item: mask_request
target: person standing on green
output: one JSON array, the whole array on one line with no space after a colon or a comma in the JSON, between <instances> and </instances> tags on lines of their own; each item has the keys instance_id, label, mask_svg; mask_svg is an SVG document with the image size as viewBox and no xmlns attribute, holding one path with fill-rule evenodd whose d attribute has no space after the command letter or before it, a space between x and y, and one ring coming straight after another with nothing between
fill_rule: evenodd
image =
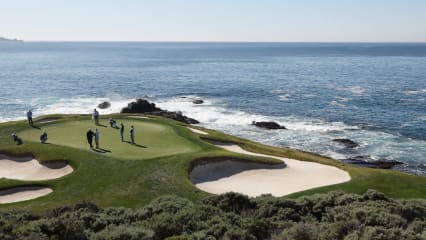
<instances>
[{"instance_id":1,"label":"person standing on green","mask_svg":"<svg viewBox=\"0 0 426 240\"><path fill-rule=\"evenodd\" d=\"M33 126L33 119L32 121L33 114L31 110L29 109L27 113L27 117L29 125L32 126Z\"/></svg>"},{"instance_id":2,"label":"person standing on green","mask_svg":"<svg viewBox=\"0 0 426 240\"><path fill-rule=\"evenodd\" d=\"M134 126L132 124L130 131L130 136L132 145L133 144L135 144L134 138L135 134Z\"/></svg>"},{"instance_id":3,"label":"person standing on green","mask_svg":"<svg viewBox=\"0 0 426 240\"><path fill-rule=\"evenodd\" d=\"M90 148L93 148L92 140L94 135L94 132L89 128L86 134L87 140L88 144L89 142Z\"/></svg>"},{"instance_id":4,"label":"person standing on green","mask_svg":"<svg viewBox=\"0 0 426 240\"><path fill-rule=\"evenodd\" d=\"M121 121L120 126L120 137L122 143L124 140L124 132L125 128L123 123Z\"/></svg>"},{"instance_id":5,"label":"person standing on green","mask_svg":"<svg viewBox=\"0 0 426 240\"><path fill-rule=\"evenodd\" d=\"M95 123L95 125L99 125L99 113L96 108L95 108L93 112L92 117Z\"/></svg>"},{"instance_id":6,"label":"person standing on green","mask_svg":"<svg viewBox=\"0 0 426 240\"><path fill-rule=\"evenodd\" d=\"M99 140L100 134L98 129L96 127L95 131L95 135L94 133L95 138L95 142L97 150L99 147Z\"/></svg>"}]
</instances>

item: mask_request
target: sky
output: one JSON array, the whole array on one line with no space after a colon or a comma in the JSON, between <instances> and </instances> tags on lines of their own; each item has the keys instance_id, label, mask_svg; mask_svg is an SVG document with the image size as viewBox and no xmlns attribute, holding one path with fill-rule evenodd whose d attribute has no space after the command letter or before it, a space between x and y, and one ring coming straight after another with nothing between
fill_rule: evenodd
<instances>
[{"instance_id":1,"label":"sky","mask_svg":"<svg viewBox=\"0 0 426 240\"><path fill-rule=\"evenodd\" d=\"M253 0L0 0L0 36L31 41L206 41L269 42L426 42L426 0Z\"/></svg>"}]
</instances>

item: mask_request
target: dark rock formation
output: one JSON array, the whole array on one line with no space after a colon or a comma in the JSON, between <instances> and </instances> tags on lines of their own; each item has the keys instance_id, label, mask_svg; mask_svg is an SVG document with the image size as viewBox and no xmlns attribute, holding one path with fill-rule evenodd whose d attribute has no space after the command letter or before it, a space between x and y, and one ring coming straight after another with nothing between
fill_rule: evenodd
<instances>
[{"instance_id":1,"label":"dark rock formation","mask_svg":"<svg viewBox=\"0 0 426 240\"><path fill-rule=\"evenodd\" d=\"M194 104L203 104L204 102L204 101L200 99L196 99L191 102Z\"/></svg>"},{"instance_id":2,"label":"dark rock formation","mask_svg":"<svg viewBox=\"0 0 426 240\"><path fill-rule=\"evenodd\" d=\"M252 125L254 125L261 128L270 129L287 129L283 126L282 126L275 122L258 122L254 121L253 120Z\"/></svg>"},{"instance_id":3,"label":"dark rock formation","mask_svg":"<svg viewBox=\"0 0 426 240\"><path fill-rule=\"evenodd\" d=\"M111 106L110 102L105 102L107 101L100 103L98 106L98 108L102 109L106 109L110 107L111 107Z\"/></svg>"},{"instance_id":4,"label":"dark rock formation","mask_svg":"<svg viewBox=\"0 0 426 240\"><path fill-rule=\"evenodd\" d=\"M120 113L147 113L151 115L161 116L167 118L182 122L189 124L197 124L200 122L196 120L183 115L181 112L175 112L164 110L161 109L156 107L155 104L143 99L138 99L136 100L138 101L129 103L127 107L123 108Z\"/></svg>"},{"instance_id":5,"label":"dark rock formation","mask_svg":"<svg viewBox=\"0 0 426 240\"><path fill-rule=\"evenodd\" d=\"M146 100L142 99L137 99L136 102L132 102L128 104L128 106L122 109L121 112L122 113L145 113L157 111L161 111L161 109L156 107L154 103L151 103Z\"/></svg>"},{"instance_id":6,"label":"dark rock formation","mask_svg":"<svg viewBox=\"0 0 426 240\"><path fill-rule=\"evenodd\" d=\"M403 164L403 162L398 161L394 160L384 159L375 160L371 159L371 157L367 155L368 156L358 156L351 158L343 160L346 164L347 163L359 166L372 168L389 169L393 168L394 166Z\"/></svg>"},{"instance_id":7,"label":"dark rock formation","mask_svg":"<svg viewBox=\"0 0 426 240\"><path fill-rule=\"evenodd\" d=\"M175 112L164 110L159 110L161 111L150 112L149 114L153 115L160 116L182 122L189 124L197 124L200 122L195 119L185 116L180 112Z\"/></svg>"},{"instance_id":8,"label":"dark rock formation","mask_svg":"<svg viewBox=\"0 0 426 240\"><path fill-rule=\"evenodd\" d=\"M349 148L355 148L359 146L359 144L349 139L333 139L334 142L337 142L342 144Z\"/></svg>"}]
</instances>

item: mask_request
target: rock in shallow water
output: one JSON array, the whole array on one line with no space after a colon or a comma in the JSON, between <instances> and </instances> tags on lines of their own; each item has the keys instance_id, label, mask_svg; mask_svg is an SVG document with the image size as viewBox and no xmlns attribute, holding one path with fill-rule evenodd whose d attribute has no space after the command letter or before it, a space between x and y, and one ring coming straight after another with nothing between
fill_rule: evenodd
<instances>
[{"instance_id":1,"label":"rock in shallow water","mask_svg":"<svg viewBox=\"0 0 426 240\"><path fill-rule=\"evenodd\" d=\"M349 139L333 139L334 142L337 142L345 145L346 147L351 148L355 148L359 146L359 144Z\"/></svg>"},{"instance_id":2,"label":"rock in shallow water","mask_svg":"<svg viewBox=\"0 0 426 240\"><path fill-rule=\"evenodd\" d=\"M283 126L282 126L275 122L258 122L254 121L253 120L252 125L254 125L261 128L270 129L287 129Z\"/></svg>"},{"instance_id":3,"label":"rock in shallow water","mask_svg":"<svg viewBox=\"0 0 426 240\"><path fill-rule=\"evenodd\" d=\"M193 100L192 103L195 104L203 104L204 102L204 101L200 99L195 99L197 100Z\"/></svg>"},{"instance_id":4,"label":"rock in shallow water","mask_svg":"<svg viewBox=\"0 0 426 240\"><path fill-rule=\"evenodd\" d=\"M111 106L110 102L105 101L105 102L100 103L98 106L98 108L102 109L106 109L110 107Z\"/></svg>"},{"instance_id":5,"label":"rock in shallow water","mask_svg":"<svg viewBox=\"0 0 426 240\"><path fill-rule=\"evenodd\" d=\"M350 158L343 160L346 164L347 163L359 166L372 168L389 169L393 168L394 166L403 164L403 162L398 161L394 160L384 159L375 160L371 159L371 157L367 155L368 156L358 156L351 158Z\"/></svg>"}]
</instances>

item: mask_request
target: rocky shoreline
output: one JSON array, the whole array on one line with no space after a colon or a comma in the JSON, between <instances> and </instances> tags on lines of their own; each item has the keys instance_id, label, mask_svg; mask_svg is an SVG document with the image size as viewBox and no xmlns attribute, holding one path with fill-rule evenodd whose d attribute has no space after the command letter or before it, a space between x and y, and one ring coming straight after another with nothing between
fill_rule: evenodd
<instances>
[{"instance_id":1,"label":"rocky shoreline","mask_svg":"<svg viewBox=\"0 0 426 240\"><path fill-rule=\"evenodd\" d=\"M177 111L176 112L164 110L160 108L156 107L156 105L144 99L138 99L134 102L129 103L127 107L123 108L120 113L141 113L153 115L160 116L171 119L181 122L189 124L199 124L199 121L195 119L186 116L181 113L183 112Z\"/></svg>"},{"instance_id":2,"label":"rocky shoreline","mask_svg":"<svg viewBox=\"0 0 426 240\"><path fill-rule=\"evenodd\" d=\"M127 113L146 114L164 117L188 124L199 124L200 122L193 118L184 115L179 111L170 111L159 108L153 103L141 98L140 98L135 101L131 102L121 110L121 113ZM351 158L340 160L346 163L362 167L386 169L391 169L397 166L405 163L394 160L384 159L375 160L368 156L356 156ZM273 121L253 121L252 125L259 128L270 130L285 130L288 128ZM360 146L360 144L350 139L344 138L336 138L331 141L342 144L348 151L352 151ZM108 108L111 104L108 102L103 102L97 107L102 108ZM201 104L205 102L202 99L192 100L193 104Z\"/></svg>"}]
</instances>

